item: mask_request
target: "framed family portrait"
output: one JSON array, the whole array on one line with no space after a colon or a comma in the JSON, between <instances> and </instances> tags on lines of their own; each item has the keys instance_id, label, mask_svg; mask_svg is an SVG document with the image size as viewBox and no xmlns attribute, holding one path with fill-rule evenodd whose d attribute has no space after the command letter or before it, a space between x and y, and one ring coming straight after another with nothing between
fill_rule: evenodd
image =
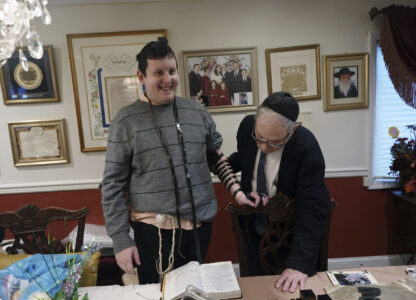
<instances>
[{"instance_id":1,"label":"framed family portrait","mask_svg":"<svg viewBox=\"0 0 416 300\"><path fill-rule=\"evenodd\" d=\"M249 48L207 50L189 51L183 51L182 54L185 97L199 103L203 106L211 113L255 110L258 105L257 59L257 51L255 47Z\"/></svg>"},{"instance_id":2,"label":"framed family portrait","mask_svg":"<svg viewBox=\"0 0 416 300\"><path fill-rule=\"evenodd\" d=\"M166 30L160 30L133 31L117 32L76 34L67 35L74 93L81 149L82 152L97 151L106 151L108 132L112 120L119 110L121 108L134 102L143 95L143 89L136 75L138 67L136 56L149 41L156 41L158 37L167 36Z\"/></svg>"},{"instance_id":3,"label":"framed family portrait","mask_svg":"<svg viewBox=\"0 0 416 300\"><path fill-rule=\"evenodd\" d=\"M266 62L267 72L268 92L269 94L280 91L287 91L297 100L308 100L321 98L320 67L320 46L318 44L300 46L266 49Z\"/></svg>"},{"instance_id":4,"label":"framed family portrait","mask_svg":"<svg viewBox=\"0 0 416 300\"><path fill-rule=\"evenodd\" d=\"M368 53L358 53L356 54L329 55L323 57L324 83L325 92L324 105L324 110L327 111L332 110L355 109L364 108L368 107Z\"/></svg>"},{"instance_id":5,"label":"framed family portrait","mask_svg":"<svg viewBox=\"0 0 416 300\"><path fill-rule=\"evenodd\" d=\"M52 46L43 46L44 53L42 58L38 59L32 58L29 53L27 47L22 48L25 55L28 61L28 71L25 71L19 61L19 52L18 50L13 53L12 57L7 60L6 64L2 66L0 74L0 79L4 103L7 104L24 104L46 102L59 102L59 94L54 62L53 51Z\"/></svg>"},{"instance_id":6,"label":"framed family portrait","mask_svg":"<svg viewBox=\"0 0 416 300\"><path fill-rule=\"evenodd\" d=\"M69 158L66 132L64 119L55 119L53 120L31 121L17 122L8 124L14 163L15 166L26 166L69 163Z\"/></svg>"}]
</instances>

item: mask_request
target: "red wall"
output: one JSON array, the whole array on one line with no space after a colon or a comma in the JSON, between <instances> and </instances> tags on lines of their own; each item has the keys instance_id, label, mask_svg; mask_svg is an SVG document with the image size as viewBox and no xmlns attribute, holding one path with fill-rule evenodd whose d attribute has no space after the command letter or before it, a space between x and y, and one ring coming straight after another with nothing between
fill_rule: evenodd
<instances>
[{"instance_id":1,"label":"red wall","mask_svg":"<svg viewBox=\"0 0 416 300\"><path fill-rule=\"evenodd\" d=\"M329 258L381 255L395 254L404 252L396 238L396 210L391 190L376 190L370 191L362 186L362 177L353 177L349 178L331 178L325 179L332 197L337 203L337 207L333 210L329 242ZM87 223L104 225L104 219L100 202L100 190L83 190L79 191L50 192L40 193L0 195L1 211L15 210L27 203L32 203L40 207L57 206L69 209L76 209L86 206L92 211L87 218ZM238 261L237 250L231 224L231 220L225 208L228 202L232 200L225 188L220 184L214 184L219 204L219 210L213 224L213 234L206 262L226 260ZM54 229L50 230L55 232L58 238L63 237L64 231L68 231L72 228L62 229Z\"/></svg>"}]
</instances>

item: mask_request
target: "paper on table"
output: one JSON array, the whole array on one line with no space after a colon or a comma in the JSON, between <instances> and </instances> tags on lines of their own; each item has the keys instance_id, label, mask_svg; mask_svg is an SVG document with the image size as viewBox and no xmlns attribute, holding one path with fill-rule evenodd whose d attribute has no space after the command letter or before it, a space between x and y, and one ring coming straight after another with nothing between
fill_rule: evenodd
<instances>
[{"instance_id":1,"label":"paper on table","mask_svg":"<svg viewBox=\"0 0 416 300\"><path fill-rule=\"evenodd\" d=\"M89 300L100 300L104 299L119 300L158 300L162 297L162 293L160 291L160 284L148 284L146 285L137 285L121 286L117 285L107 286L101 286L85 287L79 288L80 300L87 292Z\"/></svg>"},{"instance_id":2,"label":"paper on table","mask_svg":"<svg viewBox=\"0 0 416 300\"><path fill-rule=\"evenodd\" d=\"M214 294L231 291L236 291L240 290L238 283L236 279L232 265L230 261L222 262L200 265L204 290L208 293Z\"/></svg>"}]
</instances>

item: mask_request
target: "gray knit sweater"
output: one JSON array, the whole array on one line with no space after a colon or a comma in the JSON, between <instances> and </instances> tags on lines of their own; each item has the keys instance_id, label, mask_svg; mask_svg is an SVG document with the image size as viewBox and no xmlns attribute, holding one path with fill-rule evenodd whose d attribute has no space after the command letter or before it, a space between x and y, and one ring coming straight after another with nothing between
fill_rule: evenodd
<instances>
[{"instance_id":1,"label":"gray knit sweater","mask_svg":"<svg viewBox=\"0 0 416 300\"><path fill-rule=\"evenodd\" d=\"M128 234L130 228L129 223L128 205L135 211L160 213L176 215L176 203L172 172L167 155L153 122L149 103L138 100L134 103L121 109L112 122L109 133L104 174L102 185L102 205L106 222L107 233L113 240L115 253L135 244ZM211 117L203 107L193 101L177 97L178 116L180 125L182 130L196 211L196 217L198 221L209 221L213 219L217 210L217 204L206 159L206 149L215 150L221 146L222 140ZM179 192L181 218L192 220L192 213L187 184L182 149L179 143L173 109L173 102L167 105L153 106L154 115L166 141L175 169Z\"/></svg>"}]
</instances>

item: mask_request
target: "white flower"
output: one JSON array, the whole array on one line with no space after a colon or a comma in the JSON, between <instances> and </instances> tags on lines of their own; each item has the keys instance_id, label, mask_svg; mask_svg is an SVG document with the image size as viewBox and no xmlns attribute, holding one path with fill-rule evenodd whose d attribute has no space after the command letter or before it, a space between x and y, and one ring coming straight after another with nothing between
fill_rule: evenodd
<instances>
[{"instance_id":1,"label":"white flower","mask_svg":"<svg viewBox=\"0 0 416 300\"><path fill-rule=\"evenodd\" d=\"M28 300L51 300L51 298L46 294L48 293L38 291L34 293L33 293L29 296Z\"/></svg>"}]
</instances>

